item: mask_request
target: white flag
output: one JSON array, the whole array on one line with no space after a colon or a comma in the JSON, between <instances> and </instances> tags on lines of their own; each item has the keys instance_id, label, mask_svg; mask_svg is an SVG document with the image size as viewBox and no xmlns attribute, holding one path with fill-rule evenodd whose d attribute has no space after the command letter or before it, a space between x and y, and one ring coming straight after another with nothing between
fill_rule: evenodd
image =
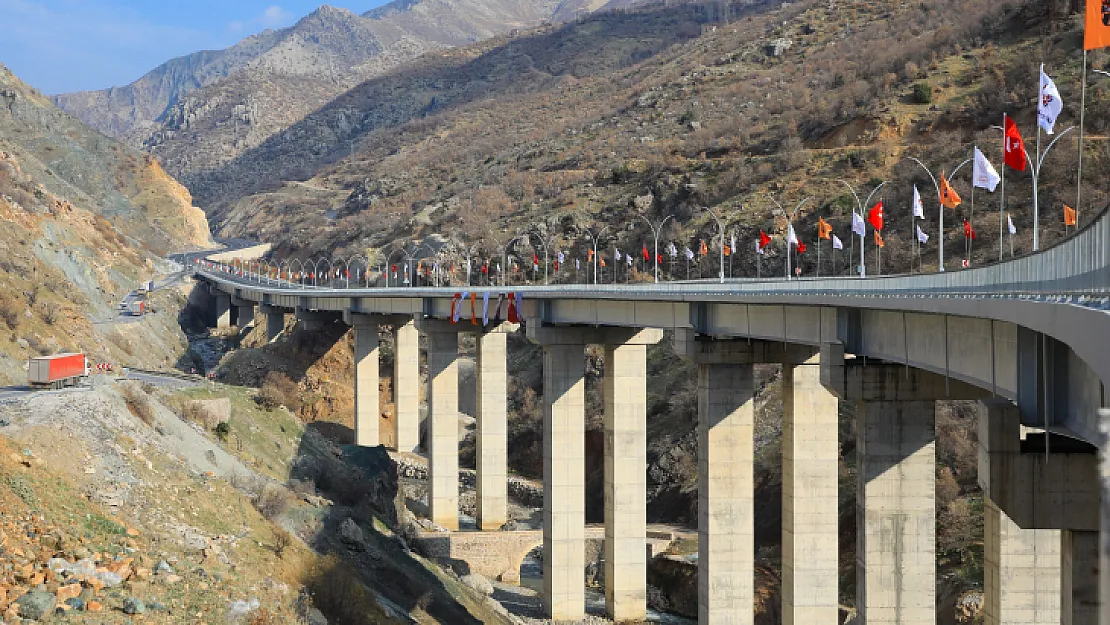
<instances>
[{"instance_id":1,"label":"white flag","mask_svg":"<svg viewBox=\"0 0 1110 625\"><path fill-rule=\"evenodd\" d=\"M576 270L580 270L580 259L576 258L575 262L575 266Z\"/></svg>"},{"instance_id":2,"label":"white flag","mask_svg":"<svg viewBox=\"0 0 1110 625\"><path fill-rule=\"evenodd\" d=\"M916 185L913 186L913 216L916 218L925 218L922 199Z\"/></svg>"},{"instance_id":3,"label":"white flag","mask_svg":"<svg viewBox=\"0 0 1110 625\"><path fill-rule=\"evenodd\" d=\"M482 310L483 326L488 324L489 317L488 316L490 294L488 291L483 293L483 305Z\"/></svg>"},{"instance_id":4,"label":"white flag","mask_svg":"<svg viewBox=\"0 0 1110 625\"><path fill-rule=\"evenodd\" d=\"M833 249L839 250L843 250L843 245L841 240L834 233L832 236L832 245Z\"/></svg>"},{"instance_id":5,"label":"white flag","mask_svg":"<svg viewBox=\"0 0 1110 625\"><path fill-rule=\"evenodd\" d=\"M559 251L557 257L560 264L564 263L565 261L564 253L561 251Z\"/></svg>"},{"instance_id":6,"label":"white flag","mask_svg":"<svg viewBox=\"0 0 1110 625\"><path fill-rule=\"evenodd\" d=\"M792 224L788 224L787 241L788 246L791 245L797 245L798 241L794 230Z\"/></svg>"},{"instance_id":7,"label":"white flag","mask_svg":"<svg viewBox=\"0 0 1110 625\"><path fill-rule=\"evenodd\" d=\"M615 250L615 260L619 262L622 258L622 256L618 248L614 248Z\"/></svg>"},{"instance_id":8,"label":"white flag","mask_svg":"<svg viewBox=\"0 0 1110 625\"><path fill-rule=\"evenodd\" d=\"M757 254L762 255L764 255L764 250L760 245L758 239L756 242L755 240L755 245Z\"/></svg>"},{"instance_id":9,"label":"white flag","mask_svg":"<svg viewBox=\"0 0 1110 625\"><path fill-rule=\"evenodd\" d=\"M688 261L693 259L695 255L693 251L687 246L685 249L685 255Z\"/></svg>"},{"instance_id":10,"label":"white flag","mask_svg":"<svg viewBox=\"0 0 1110 625\"><path fill-rule=\"evenodd\" d=\"M1012 220L1011 215L1007 214L1008 230L1010 235L1016 234L1017 230Z\"/></svg>"},{"instance_id":11,"label":"white flag","mask_svg":"<svg viewBox=\"0 0 1110 625\"><path fill-rule=\"evenodd\" d=\"M1040 91L1038 105L1038 125L1045 130L1047 134L1051 135L1058 116L1062 110L1062 99L1053 80L1045 73L1042 64L1040 71Z\"/></svg>"},{"instance_id":12,"label":"white flag","mask_svg":"<svg viewBox=\"0 0 1110 625\"><path fill-rule=\"evenodd\" d=\"M852 220L852 232L862 237L866 235L866 226L862 217L857 213L853 213Z\"/></svg>"},{"instance_id":13,"label":"white flag","mask_svg":"<svg viewBox=\"0 0 1110 625\"><path fill-rule=\"evenodd\" d=\"M732 233L730 241L730 249L735 251L737 249L736 246L736 240L735 233Z\"/></svg>"},{"instance_id":14,"label":"white flag","mask_svg":"<svg viewBox=\"0 0 1110 625\"><path fill-rule=\"evenodd\" d=\"M675 258L677 256L678 252L676 247L672 241L669 245L668 251L669 255L671 258Z\"/></svg>"},{"instance_id":15,"label":"white flag","mask_svg":"<svg viewBox=\"0 0 1110 625\"><path fill-rule=\"evenodd\" d=\"M627 264L628 267L631 267L633 263L633 258L631 254L627 254L626 256Z\"/></svg>"},{"instance_id":16,"label":"white flag","mask_svg":"<svg viewBox=\"0 0 1110 625\"><path fill-rule=\"evenodd\" d=\"M923 231L919 226L916 227L917 233L917 238L920 243L923 244L927 243L929 236L925 233Z\"/></svg>"},{"instance_id":17,"label":"white flag","mask_svg":"<svg viewBox=\"0 0 1110 625\"><path fill-rule=\"evenodd\" d=\"M1001 179L998 173L991 164L976 146L974 150L973 175L973 184L975 187L984 188L993 193Z\"/></svg>"}]
</instances>

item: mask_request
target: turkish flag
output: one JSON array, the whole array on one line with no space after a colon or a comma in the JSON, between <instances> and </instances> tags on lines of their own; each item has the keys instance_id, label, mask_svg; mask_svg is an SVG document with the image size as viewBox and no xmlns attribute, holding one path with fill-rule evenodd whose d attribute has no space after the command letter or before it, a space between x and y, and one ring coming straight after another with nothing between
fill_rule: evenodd
<instances>
[{"instance_id":1,"label":"turkish flag","mask_svg":"<svg viewBox=\"0 0 1110 625\"><path fill-rule=\"evenodd\" d=\"M650 258L650 256L647 248L645 243L642 248L642 254L644 261L644 262L648 262Z\"/></svg>"},{"instance_id":2,"label":"turkish flag","mask_svg":"<svg viewBox=\"0 0 1110 625\"><path fill-rule=\"evenodd\" d=\"M799 241L797 245L796 249L799 254L804 253L805 253L806 249L806 248L805 244Z\"/></svg>"},{"instance_id":3,"label":"turkish flag","mask_svg":"<svg viewBox=\"0 0 1110 625\"><path fill-rule=\"evenodd\" d=\"M1027 162L1023 139L1014 121L1007 116L1004 116L1004 163L1008 166L1018 171L1025 171L1027 166Z\"/></svg>"},{"instance_id":4,"label":"turkish flag","mask_svg":"<svg viewBox=\"0 0 1110 625\"><path fill-rule=\"evenodd\" d=\"M882 230L884 223L883 204L881 200L869 211L868 220L875 229Z\"/></svg>"},{"instance_id":5,"label":"turkish flag","mask_svg":"<svg viewBox=\"0 0 1110 625\"><path fill-rule=\"evenodd\" d=\"M759 245L759 249L764 249L772 240L766 233L761 230L760 233Z\"/></svg>"},{"instance_id":6,"label":"turkish flag","mask_svg":"<svg viewBox=\"0 0 1110 625\"><path fill-rule=\"evenodd\" d=\"M976 233L969 222L965 220L964 225L964 233L966 238L973 240L977 239Z\"/></svg>"}]
</instances>

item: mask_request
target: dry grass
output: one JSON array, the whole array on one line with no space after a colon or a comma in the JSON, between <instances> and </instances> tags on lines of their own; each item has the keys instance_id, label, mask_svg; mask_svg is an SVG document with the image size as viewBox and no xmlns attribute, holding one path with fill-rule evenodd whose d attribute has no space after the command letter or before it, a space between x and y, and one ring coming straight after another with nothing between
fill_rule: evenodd
<instances>
[{"instance_id":1,"label":"dry grass","mask_svg":"<svg viewBox=\"0 0 1110 625\"><path fill-rule=\"evenodd\" d=\"M291 377L284 373L272 371L266 375L263 385L258 394L256 401L264 407L271 410L282 405L295 413L299 411L303 405L299 387Z\"/></svg>"},{"instance_id":2,"label":"dry grass","mask_svg":"<svg viewBox=\"0 0 1110 625\"><path fill-rule=\"evenodd\" d=\"M272 483L264 486L259 493L253 502L256 509L267 519L273 520L279 517L289 509L293 502L293 496L285 487Z\"/></svg>"},{"instance_id":3,"label":"dry grass","mask_svg":"<svg viewBox=\"0 0 1110 625\"><path fill-rule=\"evenodd\" d=\"M151 398L137 386L132 384L127 384L122 386L121 391L128 410L135 416L149 426L153 426L155 419L155 410Z\"/></svg>"},{"instance_id":4,"label":"dry grass","mask_svg":"<svg viewBox=\"0 0 1110 625\"><path fill-rule=\"evenodd\" d=\"M390 618L384 613L375 600L373 594L360 582L358 574L350 565L334 555L329 555L320 559L306 572L302 581L312 595L315 606L328 617L330 622L342 623L346 625L375 625L391 622Z\"/></svg>"}]
</instances>

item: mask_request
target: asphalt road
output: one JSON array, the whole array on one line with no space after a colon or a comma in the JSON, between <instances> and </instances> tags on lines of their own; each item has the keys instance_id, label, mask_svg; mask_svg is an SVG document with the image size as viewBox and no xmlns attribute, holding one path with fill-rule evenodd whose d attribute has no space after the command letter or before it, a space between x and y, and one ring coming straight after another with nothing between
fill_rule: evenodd
<instances>
[{"instance_id":1,"label":"asphalt road","mask_svg":"<svg viewBox=\"0 0 1110 625\"><path fill-rule=\"evenodd\" d=\"M96 375L95 379L101 383L113 383L122 379L148 383L160 387L174 390L195 387L202 384L203 380L198 377L194 380L186 379L180 377L128 370L126 377L118 378ZM22 399L34 393L52 393L69 392L90 389L88 385L56 390L32 389L27 386L8 386L0 387L0 404Z\"/></svg>"}]
</instances>

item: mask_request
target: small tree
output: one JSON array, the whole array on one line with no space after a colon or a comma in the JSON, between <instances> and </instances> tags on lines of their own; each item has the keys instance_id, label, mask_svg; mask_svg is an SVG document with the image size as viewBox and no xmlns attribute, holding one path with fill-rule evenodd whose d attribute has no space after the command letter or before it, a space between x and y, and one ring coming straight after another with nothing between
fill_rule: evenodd
<instances>
[{"instance_id":1,"label":"small tree","mask_svg":"<svg viewBox=\"0 0 1110 625\"><path fill-rule=\"evenodd\" d=\"M913 99L915 103L922 104L928 104L932 102L932 88L928 83L922 82L914 84L913 91Z\"/></svg>"},{"instance_id":2,"label":"small tree","mask_svg":"<svg viewBox=\"0 0 1110 625\"><path fill-rule=\"evenodd\" d=\"M230 433L230 427L229 422L223 421L216 426L214 430L217 437L221 442L226 442Z\"/></svg>"}]
</instances>

